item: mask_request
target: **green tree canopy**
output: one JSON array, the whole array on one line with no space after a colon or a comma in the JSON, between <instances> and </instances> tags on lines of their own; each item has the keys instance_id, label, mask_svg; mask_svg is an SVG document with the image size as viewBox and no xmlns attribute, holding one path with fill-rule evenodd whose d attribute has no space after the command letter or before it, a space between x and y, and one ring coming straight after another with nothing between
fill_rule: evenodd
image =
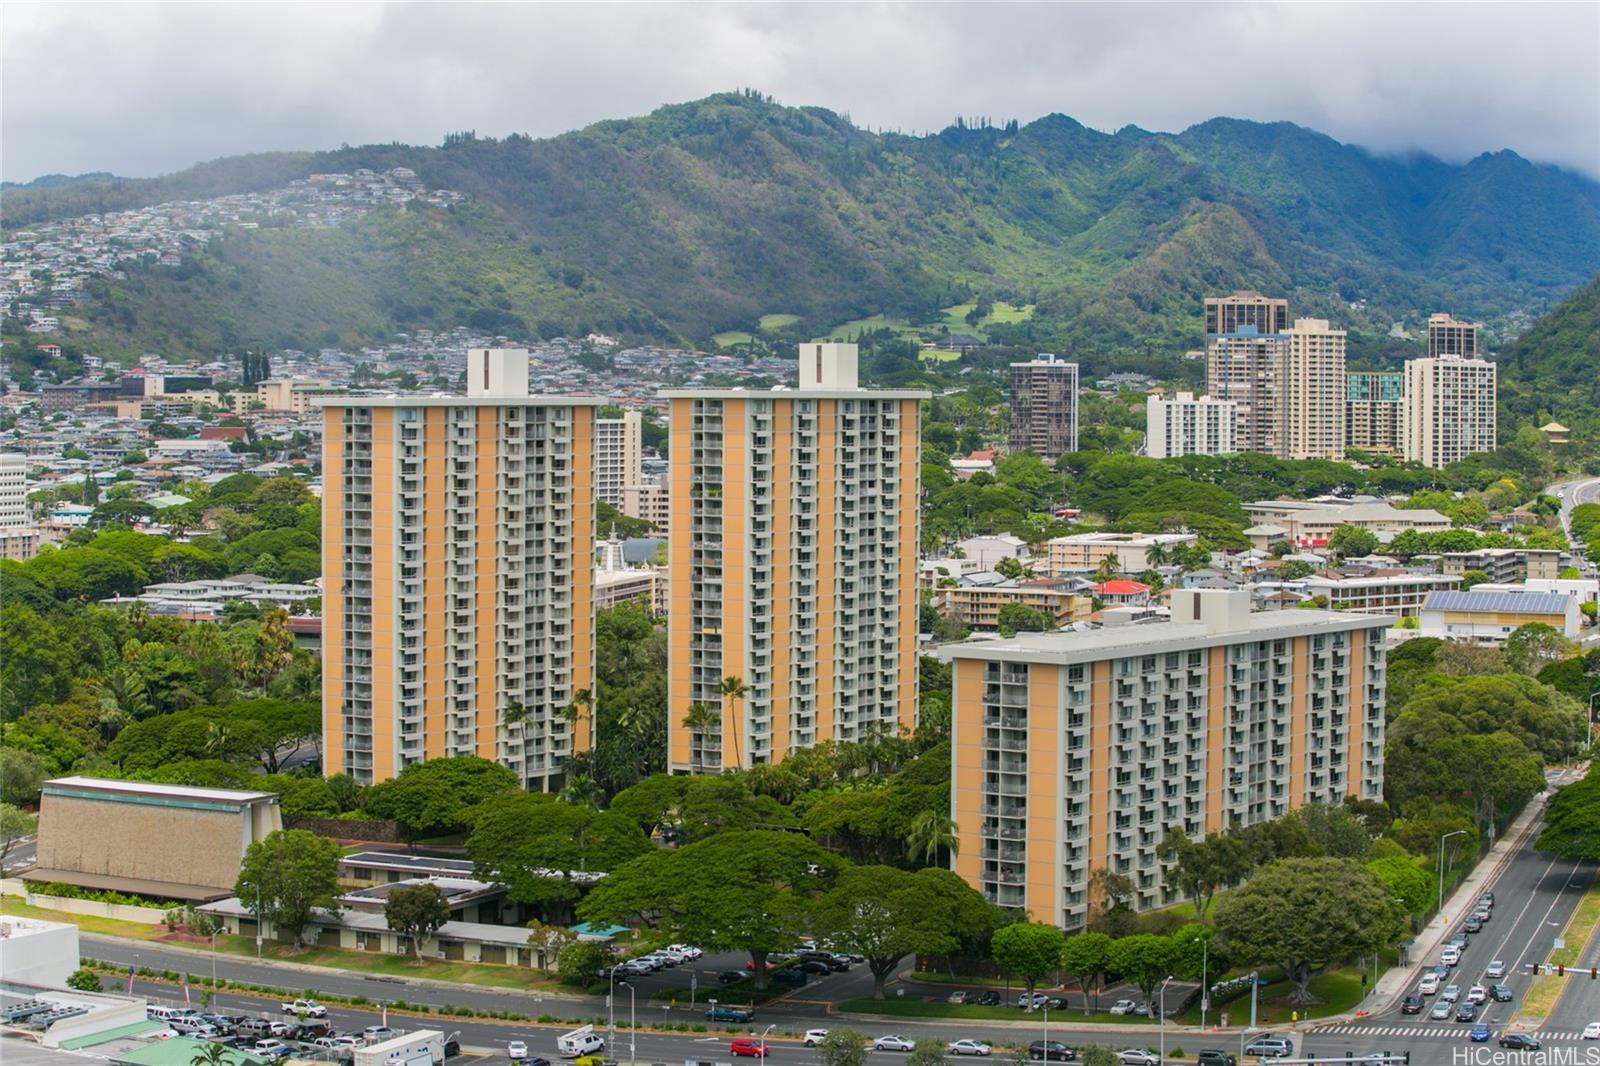
<instances>
[{"instance_id":1,"label":"green tree canopy","mask_svg":"<svg viewBox=\"0 0 1600 1066\"><path fill-rule=\"evenodd\" d=\"M338 864L343 852L336 843L303 830L276 830L246 849L234 891L246 907L259 914L282 932L291 932L296 947L301 946L304 930L315 910L338 911Z\"/></svg>"},{"instance_id":2,"label":"green tree canopy","mask_svg":"<svg viewBox=\"0 0 1600 1066\"><path fill-rule=\"evenodd\" d=\"M436 885L429 883L396 888L386 897L384 912L389 929L411 940L415 957L420 961L420 944L431 936L449 919L450 911L448 901L444 894Z\"/></svg>"},{"instance_id":3,"label":"green tree canopy","mask_svg":"<svg viewBox=\"0 0 1600 1066\"><path fill-rule=\"evenodd\" d=\"M474 806L498 795L517 790L519 784L514 771L475 755L431 760L406 767L400 774L369 789L365 797L365 808L371 816L398 821L412 842L430 831L453 832L467 828L466 812Z\"/></svg>"},{"instance_id":4,"label":"green tree canopy","mask_svg":"<svg viewBox=\"0 0 1600 1066\"><path fill-rule=\"evenodd\" d=\"M1566 858L1600 860L1600 772L1592 767L1582 780L1562 787L1547 804L1543 828L1536 844L1539 849L1553 852Z\"/></svg>"},{"instance_id":5,"label":"green tree canopy","mask_svg":"<svg viewBox=\"0 0 1600 1066\"><path fill-rule=\"evenodd\" d=\"M1029 993L1033 992L1037 984L1060 966L1064 939L1061 931L1057 926L1038 923L1019 922L996 929L991 939L991 958L1000 969L1024 981Z\"/></svg>"}]
</instances>

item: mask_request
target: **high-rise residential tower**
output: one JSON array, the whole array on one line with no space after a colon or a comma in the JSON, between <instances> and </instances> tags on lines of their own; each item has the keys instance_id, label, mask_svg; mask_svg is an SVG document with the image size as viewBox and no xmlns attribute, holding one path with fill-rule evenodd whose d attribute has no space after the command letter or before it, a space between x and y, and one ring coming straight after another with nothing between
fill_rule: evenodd
<instances>
[{"instance_id":1,"label":"high-rise residential tower","mask_svg":"<svg viewBox=\"0 0 1600 1066\"><path fill-rule=\"evenodd\" d=\"M1008 402L1010 413L1009 447L1012 452L1031 451L1051 464L1060 456L1077 450L1079 364L1061 360L1052 354L1041 354L1032 361L1010 363Z\"/></svg>"},{"instance_id":2,"label":"high-rise residential tower","mask_svg":"<svg viewBox=\"0 0 1600 1066\"><path fill-rule=\"evenodd\" d=\"M1282 424L1277 437L1277 456L1288 459L1344 459L1347 420L1346 331L1333 329L1327 320L1301 318L1282 334L1286 341L1284 372L1278 377L1281 399Z\"/></svg>"},{"instance_id":3,"label":"high-rise residential tower","mask_svg":"<svg viewBox=\"0 0 1600 1066\"><path fill-rule=\"evenodd\" d=\"M1208 396L1195 397L1192 393L1179 392L1170 397L1149 396L1147 400L1147 421L1146 454L1151 458L1173 458L1188 455L1219 455L1232 453L1238 450L1235 444L1237 411L1235 402Z\"/></svg>"},{"instance_id":4,"label":"high-rise residential tower","mask_svg":"<svg viewBox=\"0 0 1600 1066\"><path fill-rule=\"evenodd\" d=\"M27 468L26 456L19 454L0 454L0 527L18 526L28 523L30 515L27 500L26 482Z\"/></svg>"},{"instance_id":5,"label":"high-rise residential tower","mask_svg":"<svg viewBox=\"0 0 1600 1066\"><path fill-rule=\"evenodd\" d=\"M1232 402L1235 415L1234 447L1237 451L1278 454L1283 420L1281 380L1286 371L1288 343L1282 334L1263 334L1252 325L1243 325L1235 332L1207 337L1207 388L1212 400Z\"/></svg>"},{"instance_id":6,"label":"high-rise residential tower","mask_svg":"<svg viewBox=\"0 0 1600 1066\"><path fill-rule=\"evenodd\" d=\"M600 418L595 421L595 464L596 498L620 509L624 502L624 488L641 482L641 441L642 419L640 412L629 409L619 418Z\"/></svg>"},{"instance_id":7,"label":"high-rise residential tower","mask_svg":"<svg viewBox=\"0 0 1600 1066\"><path fill-rule=\"evenodd\" d=\"M1435 358L1452 356L1470 359L1480 356L1479 339L1481 325L1457 321L1449 313L1433 313L1428 320L1428 357Z\"/></svg>"},{"instance_id":8,"label":"high-rise residential tower","mask_svg":"<svg viewBox=\"0 0 1600 1066\"><path fill-rule=\"evenodd\" d=\"M1403 374L1398 372L1347 372L1346 435L1347 448L1386 454L1398 454L1400 450L1400 432L1403 389Z\"/></svg>"},{"instance_id":9,"label":"high-rise residential tower","mask_svg":"<svg viewBox=\"0 0 1600 1066\"><path fill-rule=\"evenodd\" d=\"M1402 440L1404 458L1436 469L1474 453L1493 451L1496 445L1497 413L1497 365L1485 359L1446 356L1411 360L1405 364Z\"/></svg>"},{"instance_id":10,"label":"high-rise residential tower","mask_svg":"<svg viewBox=\"0 0 1600 1066\"><path fill-rule=\"evenodd\" d=\"M525 350L475 350L468 352L466 396L355 396L324 400L323 593L324 772L349 774L363 784L385 781L413 763L441 757L476 754L512 768L531 791L561 788L569 759L589 746L590 722L578 694L594 689L594 401L530 396Z\"/></svg>"},{"instance_id":11,"label":"high-rise residential tower","mask_svg":"<svg viewBox=\"0 0 1600 1066\"><path fill-rule=\"evenodd\" d=\"M1288 328L1288 299L1267 297L1253 290L1242 290L1225 297L1208 297L1204 299L1205 331L1208 336L1235 333L1248 326L1263 334L1278 334Z\"/></svg>"},{"instance_id":12,"label":"high-rise residential tower","mask_svg":"<svg viewBox=\"0 0 1600 1066\"><path fill-rule=\"evenodd\" d=\"M953 665L953 760L951 814L959 831L953 869L994 903L1024 910L1035 921L1082 929L1105 902L1094 897L1096 874L1106 870L1130 878L1138 911L1169 905L1183 897L1165 878L1159 846L1168 829L1181 828L1192 838L1276 819L1307 804L1382 799L1384 766L1385 632L1394 618L1330 611L1251 612L1248 591L1175 590L1170 621L944 645L938 653Z\"/></svg>"},{"instance_id":13,"label":"high-rise residential tower","mask_svg":"<svg viewBox=\"0 0 1600 1066\"><path fill-rule=\"evenodd\" d=\"M920 463L919 402L927 392L860 389L855 344L801 344L797 389L670 390L669 632L669 769L675 772L712 772L782 760L789 752L827 740L850 741L914 726L916 712Z\"/></svg>"}]
</instances>

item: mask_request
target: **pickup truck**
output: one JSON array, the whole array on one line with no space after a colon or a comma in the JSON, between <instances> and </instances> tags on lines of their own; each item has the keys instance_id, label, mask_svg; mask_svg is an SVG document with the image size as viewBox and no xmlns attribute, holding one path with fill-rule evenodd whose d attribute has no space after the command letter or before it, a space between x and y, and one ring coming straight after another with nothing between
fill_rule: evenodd
<instances>
[{"instance_id":1,"label":"pickup truck","mask_svg":"<svg viewBox=\"0 0 1600 1066\"><path fill-rule=\"evenodd\" d=\"M324 1018L327 1014L327 1008L311 999L297 999L281 1004L281 1013L317 1018Z\"/></svg>"},{"instance_id":2,"label":"pickup truck","mask_svg":"<svg viewBox=\"0 0 1600 1066\"><path fill-rule=\"evenodd\" d=\"M719 1005L705 1011L705 1017L709 1020L716 1021L749 1022L753 1016L753 1012L749 1010L735 1007Z\"/></svg>"}]
</instances>

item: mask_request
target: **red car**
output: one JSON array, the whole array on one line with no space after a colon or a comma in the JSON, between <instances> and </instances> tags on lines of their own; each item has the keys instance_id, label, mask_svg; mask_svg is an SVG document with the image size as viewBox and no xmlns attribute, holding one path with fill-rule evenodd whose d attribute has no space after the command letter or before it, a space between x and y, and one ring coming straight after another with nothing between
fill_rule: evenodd
<instances>
[{"instance_id":1,"label":"red car","mask_svg":"<svg viewBox=\"0 0 1600 1066\"><path fill-rule=\"evenodd\" d=\"M730 1053L735 1056L764 1058L767 1053L767 1047L763 1042L749 1038L736 1038L730 1042Z\"/></svg>"}]
</instances>

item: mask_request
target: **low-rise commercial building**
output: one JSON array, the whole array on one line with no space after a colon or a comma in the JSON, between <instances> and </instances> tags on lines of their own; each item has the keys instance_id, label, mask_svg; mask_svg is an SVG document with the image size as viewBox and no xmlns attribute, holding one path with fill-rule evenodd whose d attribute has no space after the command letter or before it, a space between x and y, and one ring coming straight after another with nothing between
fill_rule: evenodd
<instances>
[{"instance_id":1,"label":"low-rise commercial building","mask_svg":"<svg viewBox=\"0 0 1600 1066\"><path fill-rule=\"evenodd\" d=\"M945 645L938 653L953 665L952 815L960 831L954 869L990 900L1068 929L1082 928L1102 901L1091 898L1095 874L1105 869L1131 878L1137 910L1173 904L1180 893L1165 882L1157 848L1168 828L1181 828L1193 837L1281 817L1305 804L1382 797L1386 617L1308 610L1252 614L1248 591L1173 590L1170 621L1111 626L1088 632L1037 634Z\"/></svg>"},{"instance_id":2,"label":"low-rise commercial building","mask_svg":"<svg viewBox=\"0 0 1600 1066\"><path fill-rule=\"evenodd\" d=\"M1491 582L1507 582L1559 578L1561 551L1553 549L1503 548L1487 548L1474 551L1444 553L1440 556L1441 570L1447 574L1463 574L1469 571L1479 571L1487 575Z\"/></svg>"},{"instance_id":3,"label":"low-rise commercial building","mask_svg":"<svg viewBox=\"0 0 1600 1066\"><path fill-rule=\"evenodd\" d=\"M1356 576L1316 575L1305 578L1304 587L1311 596L1325 596L1328 606L1344 611L1379 615L1416 616L1431 593L1459 588L1461 578L1451 575L1398 573L1394 574L1367 574Z\"/></svg>"},{"instance_id":4,"label":"low-rise commercial building","mask_svg":"<svg viewBox=\"0 0 1600 1066\"><path fill-rule=\"evenodd\" d=\"M1260 523L1281 527L1289 541L1299 546L1319 546L1325 544L1332 531L1342 525L1353 525L1378 535L1381 540L1408 529L1416 529L1419 533L1438 532L1452 528L1451 519L1433 509L1399 509L1385 502L1373 501L1343 502L1287 501L1277 500L1245 504L1245 512Z\"/></svg>"},{"instance_id":5,"label":"low-rise commercial building","mask_svg":"<svg viewBox=\"0 0 1600 1066\"><path fill-rule=\"evenodd\" d=\"M1053 628L1088 619L1093 610L1092 598L1081 588L1081 583L1059 582L1046 579L1009 581L995 584L963 584L938 590L934 602L941 616L978 630L991 631L1000 629L1001 610L1012 603L1040 611L1050 617Z\"/></svg>"},{"instance_id":6,"label":"low-rise commercial building","mask_svg":"<svg viewBox=\"0 0 1600 1066\"><path fill-rule=\"evenodd\" d=\"M1486 591L1475 590L1438 592L1429 595L1419 615L1419 635L1479 644L1500 645L1521 625L1542 622L1553 627L1569 640L1578 639L1581 615L1578 598L1560 593Z\"/></svg>"},{"instance_id":7,"label":"low-rise commercial building","mask_svg":"<svg viewBox=\"0 0 1600 1066\"><path fill-rule=\"evenodd\" d=\"M1053 538L1047 542L1046 568L1050 574L1093 572L1109 557L1114 557L1114 566L1123 573L1138 573L1149 569L1169 556L1173 551L1196 543L1198 539L1194 534L1086 533Z\"/></svg>"}]
</instances>

